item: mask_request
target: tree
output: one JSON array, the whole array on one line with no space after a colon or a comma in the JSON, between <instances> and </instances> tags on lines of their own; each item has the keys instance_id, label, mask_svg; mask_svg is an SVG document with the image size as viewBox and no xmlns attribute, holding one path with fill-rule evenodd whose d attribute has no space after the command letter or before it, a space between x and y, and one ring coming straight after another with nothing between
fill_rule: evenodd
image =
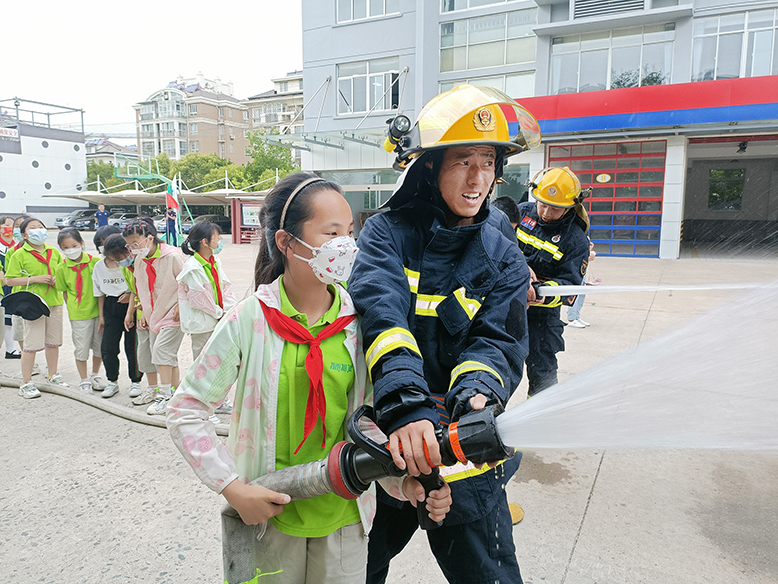
<instances>
[{"instance_id":1,"label":"tree","mask_svg":"<svg viewBox=\"0 0 778 584\"><path fill-rule=\"evenodd\" d=\"M100 161L89 161L87 164L87 183L90 183L87 190L94 191L98 190L96 182L99 175L101 190L104 190L108 187L119 185L126 181L115 177L114 167L113 163Z\"/></svg>"},{"instance_id":2,"label":"tree","mask_svg":"<svg viewBox=\"0 0 778 584\"><path fill-rule=\"evenodd\" d=\"M279 172L279 178L295 172L299 172L300 168L291 153L291 149L269 143L264 137L278 134L277 130L271 129L266 131L249 132L251 162L246 165L246 177L250 184L258 183L263 177L268 178L265 174L269 169L274 177L277 168Z\"/></svg>"},{"instance_id":3,"label":"tree","mask_svg":"<svg viewBox=\"0 0 778 584\"><path fill-rule=\"evenodd\" d=\"M202 191L211 191L225 187L224 181L225 171L228 178L233 187L239 189L250 185L246 177L247 172L246 167L237 165L233 163L230 163L225 165L213 168L204 176L201 184L214 183L204 187Z\"/></svg>"},{"instance_id":4,"label":"tree","mask_svg":"<svg viewBox=\"0 0 778 584\"><path fill-rule=\"evenodd\" d=\"M186 155L177 161L172 161L170 169L170 179L180 172L182 181L188 188L193 189L217 178L224 176L224 169L229 163L214 153L207 154L195 153L191 153ZM213 172L218 170L219 171L214 178L209 178ZM217 185L207 190L212 190L220 187Z\"/></svg>"}]
</instances>

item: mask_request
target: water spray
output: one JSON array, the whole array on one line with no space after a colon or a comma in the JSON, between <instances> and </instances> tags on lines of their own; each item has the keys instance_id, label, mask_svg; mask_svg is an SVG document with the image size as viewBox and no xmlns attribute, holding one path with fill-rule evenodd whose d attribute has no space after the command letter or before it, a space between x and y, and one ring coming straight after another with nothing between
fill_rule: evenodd
<instances>
[{"instance_id":1,"label":"water spray","mask_svg":"<svg viewBox=\"0 0 778 584\"><path fill-rule=\"evenodd\" d=\"M270 490L289 495L292 500L306 499L332 492L345 499L356 499L367 490L372 482L382 478L406 476L407 470L400 470L394 463L388 448L388 442L377 427L372 407L360 406L347 423L348 433L354 442L342 441L335 445L326 458L300 465L285 468L260 477L248 484L262 486ZM469 462L480 465L514 457L514 449L505 446L497 431L497 417L504 411L501 405L493 404L467 414L446 427L438 426L435 430L443 466ZM244 582L256 576L239 558L251 558L256 526L247 526L231 506L226 505L222 511L223 545L225 582ZM425 488L425 501L430 492L444 486L437 467L433 467L432 473L416 477ZM420 527L426 530L438 528L443 522L433 522L421 501L416 508ZM368 437L368 434L381 434L381 444Z\"/></svg>"}]
</instances>

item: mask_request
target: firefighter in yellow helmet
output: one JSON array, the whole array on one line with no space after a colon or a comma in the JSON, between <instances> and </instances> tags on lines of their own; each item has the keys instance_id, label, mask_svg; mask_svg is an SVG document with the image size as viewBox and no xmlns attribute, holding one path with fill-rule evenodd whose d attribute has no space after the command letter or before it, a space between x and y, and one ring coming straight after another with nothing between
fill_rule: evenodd
<instances>
[{"instance_id":1,"label":"firefighter in yellow helmet","mask_svg":"<svg viewBox=\"0 0 778 584\"><path fill-rule=\"evenodd\" d=\"M491 210L488 200L507 158L540 144L537 121L512 98L492 88L461 85L434 98L423 108L415 125L406 118L394 119L389 130L388 147L397 153L395 167L404 170L384 213L369 218L358 238L359 252L348 289L360 314L368 369L374 385L374 404L378 424L388 437L395 464L418 477L441 463L434 428L452 422L473 409L481 409L487 401L505 405L521 379L527 351L526 302L530 274L504 213ZM447 579L452 582L521 582L504 486L519 466L520 456L501 462L498 471L461 464L440 471L451 491L451 507L441 527L427 532L430 546ZM401 493L378 492L377 514L370 534L367 584L384 583L391 559L403 549L419 525L415 508L422 493L411 480ZM389 495L410 500L404 503Z\"/></svg>"},{"instance_id":2,"label":"firefighter in yellow helmet","mask_svg":"<svg viewBox=\"0 0 778 584\"><path fill-rule=\"evenodd\" d=\"M519 204L519 222L516 231L519 246L532 272L532 280L547 285L582 285L588 262L589 244L586 234L589 226L588 218L582 203L584 195L578 177L568 168L549 167L542 170L528 183L529 193L536 201ZM534 287L529 287L527 301L528 307L529 355L526 361L530 397L557 382L557 353L564 350L563 332L565 324L560 318L561 304L572 305L576 297L536 297Z\"/></svg>"}]
</instances>

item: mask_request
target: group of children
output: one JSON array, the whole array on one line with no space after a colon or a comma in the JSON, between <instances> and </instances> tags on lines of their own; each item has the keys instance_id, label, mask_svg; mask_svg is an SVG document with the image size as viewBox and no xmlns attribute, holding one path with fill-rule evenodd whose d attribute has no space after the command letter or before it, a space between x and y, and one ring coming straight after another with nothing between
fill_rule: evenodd
<instances>
[{"instance_id":1,"label":"group of children","mask_svg":"<svg viewBox=\"0 0 778 584\"><path fill-rule=\"evenodd\" d=\"M27 216L15 218L0 217L0 257L3 262L3 294L25 290L38 294L50 313L30 321L15 315L11 317L11 335L2 335L9 343L18 342L21 349L22 382L18 393L25 399L40 397L40 391L33 380L36 352L45 351L48 370L47 382L67 386L58 371L59 348L62 344L64 309L70 321L80 390L87 395L99 390L104 399L119 393L120 346L123 335L132 404L146 407L150 415L164 414L167 403L179 382L178 352L185 333L191 335L193 358L199 354L219 320L237 302L217 255L222 249L220 228L216 224L205 222L195 223L181 248L170 246L160 241L151 218L136 219L121 230L113 225L99 228L93 241L101 257L89 255L79 230L64 227L57 235L57 249L47 243L48 231L40 220ZM104 363L107 384L98 372ZM149 381L145 388L140 385L144 373ZM91 374L87 370L92 353Z\"/></svg>"}]
</instances>

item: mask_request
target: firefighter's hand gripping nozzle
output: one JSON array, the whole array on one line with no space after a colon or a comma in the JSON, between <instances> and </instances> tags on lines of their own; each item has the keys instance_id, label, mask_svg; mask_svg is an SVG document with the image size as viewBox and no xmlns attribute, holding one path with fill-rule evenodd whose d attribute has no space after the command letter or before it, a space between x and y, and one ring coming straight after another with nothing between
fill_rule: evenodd
<instances>
[{"instance_id":1,"label":"firefighter's hand gripping nozzle","mask_svg":"<svg viewBox=\"0 0 778 584\"><path fill-rule=\"evenodd\" d=\"M355 499L367 490L371 482L389 476L404 476L407 471L398 469L394 464L386 442L379 444L369 438L360 426L361 420L371 423L378 434L385 438L376 427L373 409L368 406L361 406L348 421L348 432L354 442L339 441L325 459L282 469L265 475L249 484L263 486L273 491L290 495L292 500L305 499L332 492L346 499ZM448 466L467 461L480 465L509 458L514 455L514 451L504 445L497 432L495 418L504 411L500 405L490 405L480 410L472 411L447 427L438 427L435 433L440 447L443 465ZM258 526L247 526L232 507L226 505L222 511L222 529L224 580L229 583L248 581L256 575L250 563L242 560L252 557L254 538L265 532ZM432 474L418 476L428 495L443 484L436 467ZM425 503L418 503L417 510L420 526L424 529L432 529L441 525L430 520Z\"/></svg>"}]
</instances>

